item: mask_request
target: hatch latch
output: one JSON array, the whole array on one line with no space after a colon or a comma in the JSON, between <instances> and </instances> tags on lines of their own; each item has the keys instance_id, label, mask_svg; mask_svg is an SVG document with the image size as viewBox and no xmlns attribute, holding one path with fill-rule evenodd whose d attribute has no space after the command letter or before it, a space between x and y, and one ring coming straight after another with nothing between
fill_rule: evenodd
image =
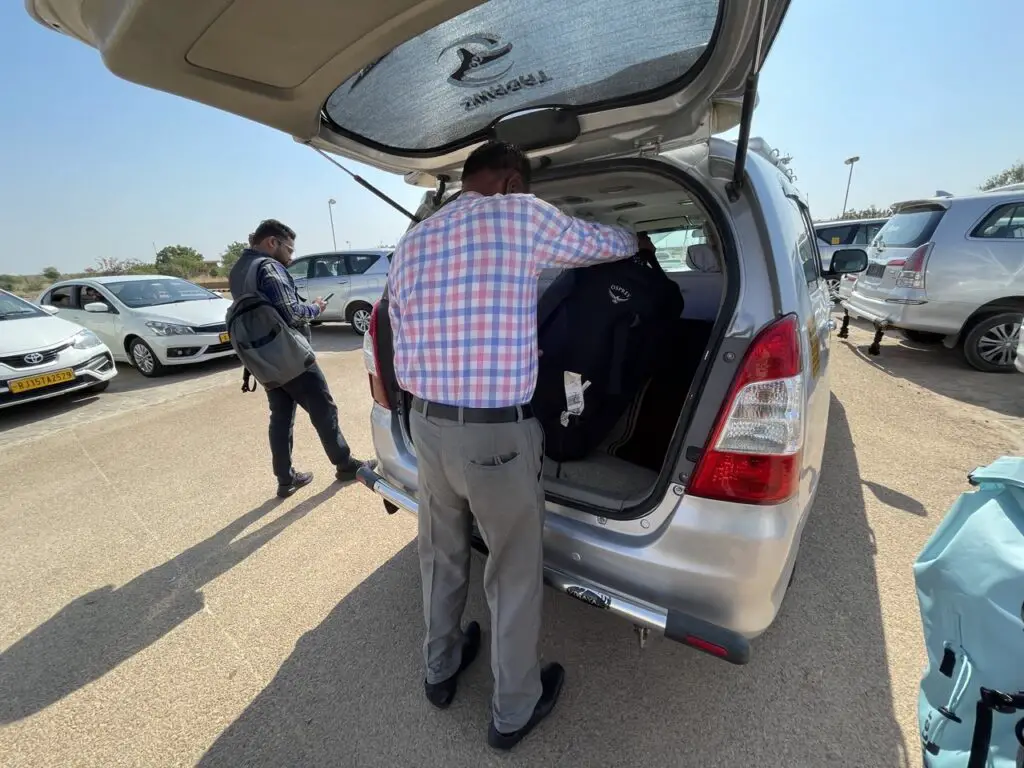
<instances>
[{"instance_id":1,"label":"hatch latch","mask_svg":"<svg viewBox=\"0 0 1024 768\"><path fill-rule=\"evenodd\" d=\"M659 135L652 137L648 137L634 140L634 146L640 158L656 156L660 154L663 137Z\"/></svg>"}]
</instances>

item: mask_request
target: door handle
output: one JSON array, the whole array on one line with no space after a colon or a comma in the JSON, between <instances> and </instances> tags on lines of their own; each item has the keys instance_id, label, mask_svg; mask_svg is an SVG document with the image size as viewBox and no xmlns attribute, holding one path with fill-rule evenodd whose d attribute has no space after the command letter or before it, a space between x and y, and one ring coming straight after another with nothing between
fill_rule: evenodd
<instances>
[{"instance_id":1,"label":"door handle","mask_svg":"<svg viewBox=\"0 0 1024 768\"><path fill-rule=\"evenodd\" d=\"M348 280L337 280L338 284L344 284L348 283Z\"/></svg>"}]
</instances>

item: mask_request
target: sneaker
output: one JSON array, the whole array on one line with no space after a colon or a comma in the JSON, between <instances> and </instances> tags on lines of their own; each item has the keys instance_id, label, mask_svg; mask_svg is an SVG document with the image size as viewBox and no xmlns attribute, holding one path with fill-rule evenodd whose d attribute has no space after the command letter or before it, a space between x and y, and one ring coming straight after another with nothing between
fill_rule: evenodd
<instances>
[{"instance_id":1,"label":"sneaker","mask_svg":"<svg viewBox=\"0 0 1024 768\"><path fill-rule=\"evenodd\" d=\"M336 468L336 479L340 482L348 482L355 479L358 470L364 466L373 469L377 467L377 461L373 460L361 461L351 456L346 463Z\"/></svg>"},{"instance_id":2,"label":"sneaker","mask_svg":"<svg viewBox=\"0 0 1024 768\"><path fill-rule=\"evenodd\" d=\"M481 642L481 631L479 623L470 621L463 633L463 639L461 661L458 670L448 679L438 683L430 683L425 681L424 686L426 696L429 702L439 709L446 709L453 701L457 688L457 680L460 674L471 665L478 653Z\"/></svg>"},{"instance_id":3,"label":"sneaker","mask_svg":"<svg viewBox=\"0 0 1024 768\"><path fill-rule=\"evenodd\" d=\"M511 733L502 733L491 723L488 734L488 744L495 749L505 751L512 749L544 719L551 714L560 695L564 683L565 675L564 669L559 663L552 663L545 666L541 671L542 693L528 722L520 729Z\"/></svg>"},{"instance_id":4,"label":"sneaker","mask_svg":"<svg viewBox=\"0 0 1024 768\"><path fill-rule=\"evenodd\" d=\"M286 498L292 495L300 488L309 484L313 479L313 474L309 472L296 472L293 472L292 481L286 485L278 485L277 494L278 498Z\"/></svg>"}]
</instances>

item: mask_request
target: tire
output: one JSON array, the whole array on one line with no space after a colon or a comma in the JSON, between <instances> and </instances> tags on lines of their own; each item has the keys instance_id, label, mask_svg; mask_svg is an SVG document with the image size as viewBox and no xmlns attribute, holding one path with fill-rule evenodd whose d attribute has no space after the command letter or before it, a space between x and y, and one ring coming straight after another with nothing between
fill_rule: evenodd
<instances>
[{"instance_id":1,"label":"tire","mask_svg":"<svg viewBox=\"0 0 1024 768\"><path fill-rule=\"evenodd\" d=\"M1024 314L1017 312L1002 312L979 319L971 328L963 340L963 353L967 363L981 372L1016 372L1014 361L1018 339Z\"/></svg>"},{"instance_id":2,"label":"tire","mask_svg":"<svg viewBox=\"0 0 1024 768\"><path fill-rule=\"evenodd\" d=\"M134 367L145 377L152 378L162 375L165 369L149 345L140 338L134 337L127 344L129 356Z\"/></svg>"},{"instance_id":3,"label":"tire","mask_svg":"<svg viewBox=\"0 0 1024 768\"><path fill-rule=\"evenodd\" d=\"M840 278L826 278L826 281L830 298L833 303L838 303L840 299L839 291L840 287Z\"/></svg>"},{"instance_id":4,"label":"tire","mask_svg":"<svg viewBox=\"0 0 1024 768\"><path fill-rule=\"evenodd\" d=\"M902 330L901 333L905 339L915 343L929 345L940 344L945 337L941 334L929 332L912 330Z\"/></svg>"},{"instance_id":5,"label":"tire","mask_svg":"<svg viewBox=\"0 0 1024 768\"><path fill-rule=\"evenodd\" d=\"M92 394L98 394L103 392L108 389L111 381L107 380L86 388L85 392Z\"/></svg>"},{"instance_id":6,"label":"tire","mask_svg":"<svg viewBox=\"0 0 1024 768\"><path fill-rule=\"evenodd\" d=\"M363 336L369 329L370 316L372 311L372 306L364 302L356 302L349 307L346 312L346 320L351 326L356 335Z\"/></svg>"}]
</instances>

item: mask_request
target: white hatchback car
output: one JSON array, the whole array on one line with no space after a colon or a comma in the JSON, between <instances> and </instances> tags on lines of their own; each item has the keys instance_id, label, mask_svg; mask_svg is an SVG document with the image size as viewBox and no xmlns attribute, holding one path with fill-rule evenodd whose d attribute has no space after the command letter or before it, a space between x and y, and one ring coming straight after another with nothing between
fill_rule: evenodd
<instances>
[{"instance_id":1,"label":"white hatchback car","mask_svg":"<svg viewBox=\"0 0 1024 768\"><path fill-rule=\"evenodd\" d=\"M53 316L47 311L6 291L0 290L0 409L23 403L49 398L77 391L101 392L118 372L111 352L95 334L77 325Z\"/></svg>"},{"instance_id":2,"label":"white hatchback car","mask_svg":"<svg viewBox=\"0 0 1024 768\"><path fill-rule=\"evenodd\" d=\"M225 320L230 301L211 291L181 278L153 275L140 276L111 276L68 280L56 283L39 298L40 305L54 308L57 315L91 330L106 343L117 360L131 363L146 377L160 376L166 367L199 362L233 355Z\"/></svg>"}]
</instances>

